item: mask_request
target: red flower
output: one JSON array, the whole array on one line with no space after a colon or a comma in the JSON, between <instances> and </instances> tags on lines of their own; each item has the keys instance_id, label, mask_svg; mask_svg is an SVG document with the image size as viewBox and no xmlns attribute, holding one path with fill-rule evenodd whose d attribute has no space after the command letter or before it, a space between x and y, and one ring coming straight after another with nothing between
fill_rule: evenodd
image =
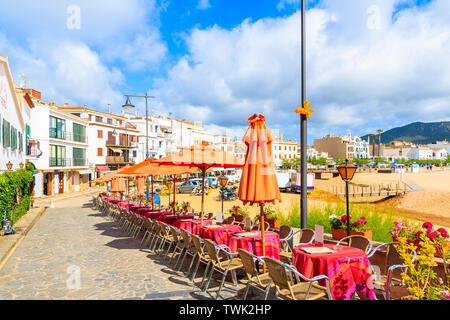
<instances>
[{"instance_id":1,"label":"red flower","mask_svg":"<svg viewBox=\"0 0 450 320\"><path fill-rule=\"evenodd\" d=\"M433 226L430 222L426 222L422 225L422 229L423 228L427 230L427 232L431 232L431 231L433 227Z\"/></svg>"},{"instance_id":2,"label":"red flower","mask_svg":"<svg viewBox=\"0 0 450 320\"><path fill-rule=\"evenodd\" d=\"M429 232L431 233L427 233L429 234L427 235L430 240L434 240L438 238L438 234L435 232Z\"/></svg>"},{"instance_id":3,"label":"red flower","mask_svg":"<svg viewBox=\"0 0 450 320\"><path fill-rule=\"evenodd\" d=\"M419 239L423 232L420 231L418 232L413 236L417 239Z\"/></svg>"},{"instance_id":4,"label":"red flower","mask_svg":"<svg viewBox=\"0 0 450 320\"><path fill-rule=\"evenodd\" d=\"M437 232L439 232L441 236L445 238L449 238L449 236L446 229L442 228L437 229Z\"/></svg>"}]
</instances>

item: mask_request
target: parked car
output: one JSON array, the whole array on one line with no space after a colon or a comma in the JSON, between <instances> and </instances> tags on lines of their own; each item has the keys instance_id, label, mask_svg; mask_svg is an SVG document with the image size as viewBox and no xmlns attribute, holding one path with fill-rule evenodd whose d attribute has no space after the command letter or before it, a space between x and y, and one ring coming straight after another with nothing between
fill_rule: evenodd
<instances>
[{"instance_id":1,"label":"parked car","mask_svg":"<svg viewBox=\"0 0 450 320\"><path fill-rule=\"evenodd\" d=\"M178 186L179 193L192 193L192 190L201 185L201 182L197 181L195 180L197 179L193 179L184 182L179 185Z\"/></svg>"}]
</instances>

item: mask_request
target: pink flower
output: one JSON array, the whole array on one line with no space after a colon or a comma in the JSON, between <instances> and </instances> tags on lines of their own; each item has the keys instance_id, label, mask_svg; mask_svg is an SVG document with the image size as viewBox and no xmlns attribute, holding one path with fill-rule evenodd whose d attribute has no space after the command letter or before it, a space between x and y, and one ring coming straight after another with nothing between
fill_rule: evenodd
<instances>
[{"instance_id":1,"label":"pink flower","mask_svg":"<svg viewBox=\"0 0 450 320\"><path fill-rule=\"evenodd\" d=\"M436 233L436 232L432 232L428 233L427 237L432 240L434 240L439 237L438 236Z\"/></svg>"},{"instance_id":2,"label":"pink flower","mask_svg":"<svg viewBox=\"0 0 450 320\"><path fill-rule=\"evenodd\" d=\"M392 235L391 236L395 238L398 237L399 234L398 231L395 230L393 231L388 232Z\"/></svg>"},{"instance_id":3,"label":"pink flower","mask_svg":"<svg viewBox=\"0 0 450 320\"><path fill-rule=\"evenodd\" d=\"M359 219L363 220L366 220L366 217L363 216Z\"/></svg>"},{"instance_id":4,"label":"pink flower","mask_svg":"<svg viewBox=\"0 0 450 320\"><path fill-rule=\"evenodd\" d=\"M422 232L420 231L418 232L413 236L417 239L419 239L422 234Z\"/></svg>"},{"instance_id":5,"label":"pink flower","mask_svg":"<svg viewBox=\"0 0 450 320\"><path fill-rule=\"evenodd\" d=\"M433 226L430 222L425 222L422 226L422 228L426 229L428 233L429 232L432 230Z\"/></svg>"},{"instance_id":6,"label":"pink flower","mask_svg":"<svg viewBox=\"0 0 450 320\"><path fill-rule=\"evenodd\" d=\"M345 215L343 215L342 214L341 219L342 222L347 221L347 216ZM352 220L352 216L349 216L349 220Z\"/></svg>"},{"instance_id":7,"label":"pink flower","mask_svg":"<svg viewBox=\"0 0 450 320\"><path fill-rule=\"evenodd\" d=\"M404 227L405 226L403 222L399 221L395 221L394 224L396 229L400 229Z\"/></svg>"},{"instance_id":8,"label":"pink flower","mask_svg":"<svg viewBox=\"0 0 450 320\"><path fill-rule=\"evenodd\" d=\"M356 225L360 225L363 223L359 220L357 220L357 222L356 220L354 224Z\"/></svg>"},{"instance_id":9,"label":"pink flower","mask_svg":"<svg viewBox=\"0 0 450 320\"><path fill-rule=\"evenodd\" d=\"M446 229L442 228L438 228L440 229L436 229L438 230L436 231L440 233L442 237L449 238L449 236Z\"/></svg>"}]
</instances>

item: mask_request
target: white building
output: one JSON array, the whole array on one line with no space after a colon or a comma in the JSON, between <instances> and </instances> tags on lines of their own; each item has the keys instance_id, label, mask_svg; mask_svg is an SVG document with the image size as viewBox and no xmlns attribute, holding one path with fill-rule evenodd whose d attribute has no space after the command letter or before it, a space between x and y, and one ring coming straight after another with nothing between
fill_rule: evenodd
<instances>
[{"instance_id":1,"label":"white building","mask_svg":"<svg viewBox=\"0 0 450 320\"><path fill-rule=\"evenodd\" d=\"M36 198L69 192L74 192L87 190L91 171L89 170L88 155L88 138L87 131L88 121L59 109L54 102L48 102L38 99L38 96L34 95L33 100L35 106L31 111L31 135L34 141L38 142L38 151L27 156L28 160L36 166L35 176L34 197Z\"/></svg>"},{"instance_id":2,"label":"white building","mask_svg":"<svg viewBox=\"0 0 450 320\"><path fill-rule=\"evenodd\" d=\"M431 148L425 147L421 147L419 146L415 148L411 148L406 158L408 159L421 160L432 160L433 158L433 151Z\"/></svg>"},{"instance_id":3,"label":"white building","mask_svg":"<svg viewBox=\"0 0 450 320\"><path fill-rule=\"evenodd\" d=\"M26 135L26 123L23 116L23 109L29 109L24 112L29 112L30 107L27 103L23 103L17 96L14 82L9 68L8 61L6 56L0 55L0 142L0 173L8 170L8 164L11 165L11 170L16 170L25 165Z\"/></svg>"},{"instance_id":4,"label":"white building","mask_svg":"<svg viewBox=\"0 0 450 320\"><path fill-rule=\"evenodd\" d=\"M442 148L429 148L432 150L433 154L433 159L436 160L446 160L448 156L448 153L446 149Z\"/></svg>"},{"instance_id":5,"label":"white building","mask_svg":"<svg viewBox=\"0 0 450 320\"><path fill-rule=\"evenodd\" d=\"M122 167L135 164L138 158L139 130L123 115L117 115L112 113L99 111L85 107L71 107L66 104L62 107L58 107L59 110L66 112L86 121L88 125L89 146L88 148L89 168L96 172L93 178L97 178L101 172L108 171L115 171Z\"/></svg>"},{"instance_id":6,"label":"white building","mask_svg":"<svg viewBox=\"0 0 450 320\"><path fill-rule=\"evenodd\" d=\"M426 145L430 148L435 149L440 149L442 148L446 150L447 154L450 154L450 142L446 141L437 141L437 142L430 144Z\"/></svg>"},{"instance_id":7,"label":"white building","mask_svg":"<svg viewBox=\"0 0 450 320\"><path fill-rule=\"evenodd\" d=\"M275 167L281 167L284 159L295 159L300 157L299 149L300 151L300 146L297 142L288 140L283 140L281 133L278 138L277 136L272 143L272 153Z\"/></svg>"}]
</instances>

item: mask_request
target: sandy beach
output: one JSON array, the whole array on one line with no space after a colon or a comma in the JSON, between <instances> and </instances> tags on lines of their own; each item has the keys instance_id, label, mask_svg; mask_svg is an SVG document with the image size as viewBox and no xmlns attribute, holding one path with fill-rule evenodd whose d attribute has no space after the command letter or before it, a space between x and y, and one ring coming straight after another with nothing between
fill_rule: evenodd
<instances>
[{"instance_id":1,"label":"sandy beach","mask_svg":"<svg viewBox=\"0 0 450 320\"><path fill-rule=\"evenodd\" d=\"M355 185L391 185L391 187L405 183L410 185L418 191L411 191L402 196L395 197L385 201L377 201L376 206L394 208L397 215L420 221L430 221L437 225L450 227L450 170L436 169L432 172L423 170L419 173L389 174L373 173L357 173L351 183ZM316 190L308 196L308 206L317 206L332 202L344 201L343 198L332 197L331 193L338 187L341 188L345 185L341 178L337 177L329 180L316 180L315 186ZM282 202L272 206L285 214L289 213L293 205L298 205L300 201L300 194L290 193L281 193ZM220 213L222 204L219 198L219 189L212 189L212 193L205 197L205 212ZM201 197L189 194L176 194L176 200L180 203L187 200L195 210L199 211L201 207ZM225 213L235 205L243 206L241 201L224 201L224 209ZM259 213L259 207L255 206L245 206L252 217ZM160 197L163 205L168 205L169 201L167 194ZM352 201L364 201L352 199ZM379 199L369 199L373 201Z\"/></svg>"}]
</instances>

